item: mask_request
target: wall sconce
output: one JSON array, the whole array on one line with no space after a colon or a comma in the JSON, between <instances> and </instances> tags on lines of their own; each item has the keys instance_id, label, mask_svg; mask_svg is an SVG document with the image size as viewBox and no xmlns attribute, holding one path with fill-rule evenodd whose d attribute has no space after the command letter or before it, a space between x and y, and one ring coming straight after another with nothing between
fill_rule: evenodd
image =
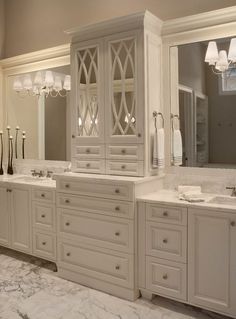
<instances>
[{"instance_id":1,"label":"wall sconce","mask_svg":"<svg viewBox=\"0 0 236 319\"><path fill-rule=\"evenodd\" d=\"M50 70L44 71L39 71L35 73L31 73L20 76L18 76L14 79L13 88L19 95L20 97L33 96L41 96L43 93L47 98L48 96L55 97L59 96L63 97L67 96L69 91L71 90L71 79L70 75L66 75L54 72Z\"/></svg>"}]
</instances>

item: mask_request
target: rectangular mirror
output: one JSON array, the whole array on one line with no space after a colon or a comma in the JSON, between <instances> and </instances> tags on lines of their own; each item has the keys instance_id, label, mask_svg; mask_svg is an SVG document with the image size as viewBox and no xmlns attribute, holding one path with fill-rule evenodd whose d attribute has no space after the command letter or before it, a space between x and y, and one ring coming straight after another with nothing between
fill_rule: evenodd
<instances>
[{"instance_id":1,"label":"rectangular mirror","mask_svg":"<svg viewBox=\"0 0 236 319\"><path fill-rule=\"evenodd\" d=\"M71 161L70 148L70 128L69 95L70 85L67 75L70 75L70 66L68 65L45 70L37 71L25 74L11 75L7 76L6 81L6 123L11 129L11 134L15 142L16 134L16 128L19 127L17 149L14 146L14 158L22 159L22 135L25 131L25 159L32 159L66 161ZM47 91L47 85L54 88L51 92ZM40 86L40 92L36 91ZM49 83L45 85L44 81Z\"/></svg>"},{"instance_id":2,"label":"rectangular mirror","mask_svg":"<svg viewBox=\"0 0 236 319\"><path fill-rule=\"evenodd\" d=\"M175 72L175 77L178 78L178 85L176 94L176 101L172 102L171 110L172 114L176 116L172 121L172 125L178 126L181 130L183 150L182 155L182 166L193 167L207 167L236 168L236 148L234 148L236 132L236 67L235 63L236 59L236 47L232 47L232 43L231 38L216 39L213 45L217 52L211 52L206 55L209 41L199 42L181 45L171 48L176 59ZM179 117L179 121L175 119Z\"/></svg>"}]
</instances>

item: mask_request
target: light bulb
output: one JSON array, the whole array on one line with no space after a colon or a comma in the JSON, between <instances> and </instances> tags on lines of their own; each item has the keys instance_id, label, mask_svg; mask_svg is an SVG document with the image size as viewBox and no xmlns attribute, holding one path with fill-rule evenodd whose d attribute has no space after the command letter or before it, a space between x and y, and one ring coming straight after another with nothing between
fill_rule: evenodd
<instances>
[{"instance_id":1,"label":"light bulb","mask_svg":"<svg viewBox=\"0 0 236 319\"><path fill-rule=\"evenodd\" d=\"M218 60L219 56L216 42L214 41L210 41L208 44L208 45L205 57L205 62L208 62L210 66L211 65L214 65Z\"/></svg>"}]
</instances>

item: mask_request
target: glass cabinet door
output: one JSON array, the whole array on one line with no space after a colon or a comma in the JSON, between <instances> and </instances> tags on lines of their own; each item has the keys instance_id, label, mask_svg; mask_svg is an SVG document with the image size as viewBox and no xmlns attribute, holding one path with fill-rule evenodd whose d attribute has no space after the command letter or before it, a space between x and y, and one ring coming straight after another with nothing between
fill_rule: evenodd
<instances>
[{"instance_id":1,"label":"glass cabinet door","mask_svg":"<svg viewBox=\"0 0 236 319\"><path fill-rule=\"evenodd\" d=\"M137 42L136 36L130 36L122 39L112 40L111 39L107 41L108 56L108 68L109 90L107 103L108 109L109 119L107 124L109 127L108 131L109 139L118 142L125 141L135 142L138 134L137 123L137 48L136 50ZM127 140L123 140L125 136Z\"/></svg>"},{"instance_id":2,"label":"glass cabinet door","mask_svg":"<svg viewBox=\"0 0 236 319\"><path fill-rule=\"evenodd\" d=\"M76 134L79 139L94 142L103 139L103 121L102 100L103 98L101 92L101 75L102 71L101 68L100 45L98 44L86 47L76 48L76 67L77 71L76 78L76 117Z\"/></svg>"}]
</instances>

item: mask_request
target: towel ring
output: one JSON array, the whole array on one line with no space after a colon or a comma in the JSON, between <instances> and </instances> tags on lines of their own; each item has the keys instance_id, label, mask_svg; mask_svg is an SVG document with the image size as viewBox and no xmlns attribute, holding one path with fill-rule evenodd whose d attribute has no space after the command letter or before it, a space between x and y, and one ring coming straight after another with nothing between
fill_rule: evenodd
<instances>
[{"instance_id":1,"label":"towel ring","mask_svg":"<svg viewBox=\"0 0 236 319\"><path fill-rule=\"evenodd\" d=\"M175 115L171 113L172 127L173 131L175 129L174 126L174 122L176 118L178 120L178 124L180 124L179 121L180 123L180 119L178 114L175 114Z\"/></svg>"},{"instance_id":2,"label":"towel ring","mask_svg":"<svg viewBox=\"0 0 236 319\"><path fill-rule=\"evenodd\" d=\"M154 125L156 130L157 128L157 117L160 116L162 120L162 128L164 128L164 118L162 113L160 112L154 111L153 113L154 121Z\"/></svg>"}]
</instances>

